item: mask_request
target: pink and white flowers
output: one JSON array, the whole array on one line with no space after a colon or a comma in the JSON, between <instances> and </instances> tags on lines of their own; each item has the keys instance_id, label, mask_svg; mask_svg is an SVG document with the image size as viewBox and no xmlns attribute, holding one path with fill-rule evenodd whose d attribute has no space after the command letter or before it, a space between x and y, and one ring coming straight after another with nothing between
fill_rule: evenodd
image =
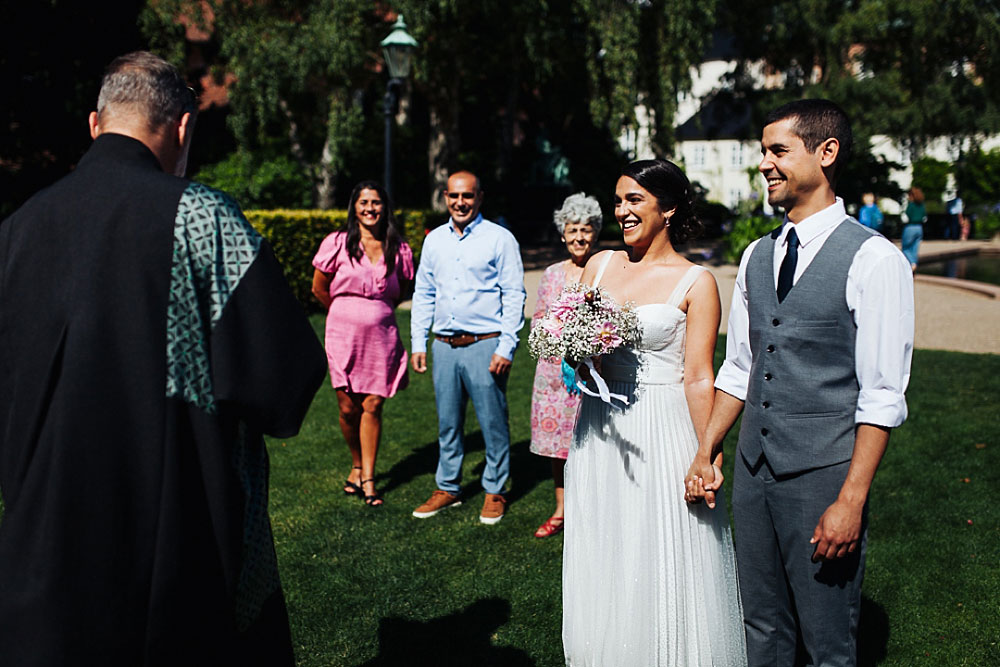
<instances>
[{"instance_id":1,"label":"pink and white flowers","mask_svg":"<svg viewBox=\"0 0 1000 667\"><path fill-rule=\"evenodd\" d=\"M563 358L577 362L596 356L607 354L623 345L637 343L639 335L639 322L633 305L630 301L620 306L601 287L591 287L577 283L566 286L557 300L550 305L544 318L533 326L529 338L529 350L534 357L541 359Z\"/></svg>"}]
</instances>

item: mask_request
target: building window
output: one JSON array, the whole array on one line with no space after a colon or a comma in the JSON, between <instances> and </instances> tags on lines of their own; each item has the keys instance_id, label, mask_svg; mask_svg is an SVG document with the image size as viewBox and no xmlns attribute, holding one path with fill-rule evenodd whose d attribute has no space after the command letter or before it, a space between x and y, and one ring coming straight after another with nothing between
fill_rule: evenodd
<instances>
[{"instance_id":1,"label":"building window","mask_svg":"<svg viewBox=\"0 0 1000 667\"><path fill-rule=\"evenodd\" d=\"M737 142L731 146L730 159L730 166L739 168L744 166L743 153L743 145Z\"/></svg>"},{"instance_id":2,"label":"building window","mask_svg":"<svg viewBox=\"0 0 1000 667\"><path fill-rule=\"evenodd\" d=\"M729 207L733 208L737 207L744 198L744 194L742 190L737 188L731 188L729 191Z\"/></svg>"},{"instance_id":3,"label":"building window","mask_svg":"<svg viewBox=\"0 0 1000 667\"><path fill-rule=\"evenodd\" d=\"M691 167L702 167L705 165L706 157L706 151L705 146L701 144L693 146L691 154L692 155L691 162Z\"/></svg>"}]
</instances>

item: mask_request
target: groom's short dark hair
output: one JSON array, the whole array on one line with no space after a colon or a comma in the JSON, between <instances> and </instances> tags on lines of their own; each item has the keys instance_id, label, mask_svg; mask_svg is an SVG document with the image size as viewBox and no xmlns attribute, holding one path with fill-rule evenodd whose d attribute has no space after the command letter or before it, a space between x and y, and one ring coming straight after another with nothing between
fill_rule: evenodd
<instances>
[{"instance_id":1,"label":"groom's short dark hair","mask_svg":"<svg viewBox=\"0 0 1000 667\"><path fill-rule=\"evenodd\" d=\"M769 112L764 120L764 126L787 119L793 119L791 128L795 135L801 138L807 150L814 151L823 142L831 138L837 139L840 148L833 172L834 178L838 176L849 159L853 145L853 135L849 118L840 106L830 100L822 99L802 99L785 104Z\"/></svg>"}]
</instances>

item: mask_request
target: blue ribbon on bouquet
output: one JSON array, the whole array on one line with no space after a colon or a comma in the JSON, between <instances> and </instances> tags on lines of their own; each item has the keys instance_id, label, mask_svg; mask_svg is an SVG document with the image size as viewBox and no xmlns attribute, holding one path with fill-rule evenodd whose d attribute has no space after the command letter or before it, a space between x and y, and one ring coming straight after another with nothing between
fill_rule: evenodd
<instances>
[{"instance_id":1,"label":"blue ribbon on bouquet","mask_svg":"<svg viewBox=\"0 0 1000 667\"><path fill-rule=\"evenodd\" d=\"M610 406L623 410L629 403L627 396L610 392L608 385L595 368L592 358L586 358L582 362L589 370L591 376L597 389L596 393L587 387L585 383L579 379L579 369L580 365L578 365L575 371L577 388L586 395L599 398ZM613 398L625 405L618 405L612 402Z\"/></svg>"},{"instance_id":2,"label":"blue ribbon on bouquet","mask_svg":"<svg viewBox=\"0 0 1000 667\"><path fill-rule=\"evenodd\" d=\"M577 378L576 368L563 359L561 365L562 381L567 391L571 395L576 395L580 394L580 389L576 386Z\"/></svg>"}]
</instances>

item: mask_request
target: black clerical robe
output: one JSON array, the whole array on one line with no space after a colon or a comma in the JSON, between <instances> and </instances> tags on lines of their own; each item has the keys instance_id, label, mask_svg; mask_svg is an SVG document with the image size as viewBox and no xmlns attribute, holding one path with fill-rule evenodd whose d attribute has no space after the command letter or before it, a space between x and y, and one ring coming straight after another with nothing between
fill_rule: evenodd
<instances>
[{"instance_id":1,"label":"black clerical robe","mask_svg":"<svg viewBox=\"0 0 1000 667\"><path fill-rule=\"evenodd\" d=\"M268 459L261 435L294 436L325 373L325 355L270 250L229 197L211 188L163 173L154 155L140 142L118 134L99 136L73 173L37 195L0 225L0 486L6 511L0 523L0 665L25 665L292 665L292 651L267 510Z\"/></svg>"}]
</instances>

